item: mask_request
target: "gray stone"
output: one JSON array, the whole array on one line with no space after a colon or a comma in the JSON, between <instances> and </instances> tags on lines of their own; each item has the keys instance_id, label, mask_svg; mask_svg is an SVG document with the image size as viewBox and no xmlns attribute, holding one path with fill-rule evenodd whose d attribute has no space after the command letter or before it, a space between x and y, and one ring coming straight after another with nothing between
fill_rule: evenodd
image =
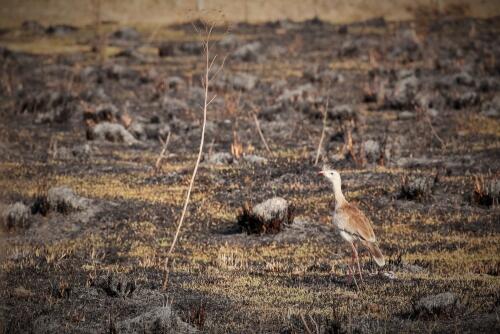
<instances>
[{"instance_id":1,"label":"gray stone","mask_svg":"<svg viewBox=\"0 0 500 334\"><path fill-rule=\"evenodd\" d=\"M117 323L116 328L118 333L129 334L142 334L165 333L195 333L199 332L195 328L184 322L174 313L170 305L164 305L166 306L156 307L147 312L133 318L124 320Z\"/></svg>"},{"instance_id":2,"label":"gray stone","mask_svg":"<svg viewBox=\"0 0 500 334\"><path fill-rule=\"evenodd\" d=\"M459 73L454 75L453 78L454 83L459 84L457 85L462 85L471 87L475 85L475 81L473 77L468 73L464 71L464 72Z\"/></svg>"},{"instance_id":3,"label":"gray stone","mask_svg":"<svg viewBox=\"0 0 500 334\"><path fill-rule=\"evenodd\" d=\"M169 96L164 96L161 102L162 109L163 108L166 112L174 114L183 112L188 111L189 107L186 102L183 101ZM203 100L199 100L198 102L202 101Z\"/></svg>"},{"instance_id":4,"label":"gray stone","mask_svg":"<svg viewBox=\"0 0 500 334\"><path fill-rule=\"evenodd\" d=\"M84 210L88 208L91 202L87 199L76 195L72 189L65 186L59 187L53 187L48 190L47 196L47 200L51 208L53 208L60 212L65 212L73 210Z\"/></svg>"},{"instance_id":5,"label":"gray stone","mask_svg":"<svg viewBox=\"0 0 500 334\"><path fill-rule=\"evenodd\" d=\"M458 302L458 298L456 294L450 292L442 293L425 297L420 299L415 306L415 310L420 313L432 315L433 314L438 314L451 311L457 306Z\"/></svg>"},{"instance_id":6,"label":"gray stone","mask_svg":"<svg viewBox=\"0 0 500 334\"><path fill-rule=\"evenodd\" d=\"M253 89L256 85L258 80L256 76L246 73L236 73L229 76L226 76L224 80L227 84L229 86L234 89L239 90L248 91Z\"/></svg>"},{"instance_id":7,"label":"gray stone","mask_svg":"<svg viewBox=\"0 0 500 334\"><path fill-rule=\"evenodd\" d=\"M113 38L131 41L132 40L137 40L141 38L141 34L134 28L130 27L124 27L120 29L113 32L112 37Z\"/></svg>"},{"instance_id":8,"label":"gray stone","mask_svg":"<svg viewBox=\"0 0 500 334\"><path fill-rule=\"evenodd\" d=\"M30 224L30 209L25 205L21 201L7 207L3 214L3 219L4 227L8 229L15 228L28 228Z\"/></svg>"},{"instance_id":9,"label":"gray stone","mask_svg":"<svg viewBox=\"0 0 500 334\"><path fill-rule=\"evenodd\" d=\"M266 158L255 155L244 155L243 158L244 161L249 163L259 165L263 165L267 163L268 161Z\"/></svg>"},{"instance_id":10,"label":"gray stone","mask_svg":"<svg viewBox=\"0 0 500 334\"><path fill-rule=\"evenodd\" d=\"M217 152L219 153L214 153L209 156L206 163L220 165L229 164L233 163L233 157L230 153L226 152Z\"/></svg>"},{"instance_id":11,"label":"gray stone","mask_svg":"<svg viewBox=\"0 0 500 334\"><path fill-rule=\"evenodd\" d=\"M302 99L307 96L312 94L315 90L312 84L306 84L304 85L298 86L298 87L292 90L285 89L283 93L277 98L277 102L291 102L296 101Z\"/></svg>"},{"instance_id":12,"label":"gray stone","mask_svg":"<svg viewBox=\"0 0 500 334\"><path fill-rule=\"evenodd\" d=\"M284 199L280 197L274 197L258 204L259 205L254 206L252 212L254 215L264 222L268 222L275 219L282 221L285 221L287 218L289 207L288 202Z\"/></svg>"},{"instance_id":13,"label":"gray stone","mask_svg":"<svg viewBox=\"0 0 500 334\"><path fill-rule=\"evenodd\" d=\"M248 44L246 44L240 47L233 53L233 57L242 61L250 62L251 61L256 61L260 58L261 54L260 53L262 46L261 42L256 41Z\"/></svg>"},{"instance_id":14,"label":"gray stone","mask_svg":"<svg viewBox=\"0 0 500 334\"><path fill-rule=\"evenodd\" d=\"M344 105L339 105L335 106L327 111L327 117L332 120L338 120L342 121L355 120L357 117L357 113L355 109L351 105L347 104L342 104Z\"/></svg>"},{"instance_id":15,"label":"gray stone","mask_svg":"<svg viewBox=\"0 0 500 334\"><path fill-rule=\"evenodd\" d=\"M130 145L139 144L140 142L128 131L120 124L107 122L103 122L98 124L89 130L88 134L89 139L94 140L98 140L114 142L123 143Z\"/></svg>"},{"instance_id":16,"label":"gray stone","mask_svg":"<svg viewBox=\"0 0 500 334\"><path fill-rule=\"evenodd\" d=\"M108 275L99 277L94 284L97 287L101 288L108 296L113 297L129 297L133 294L136 289L136 285L135 281L127 279L125 276L114 274L110 274Z\"/></svg>"}]
</instances>

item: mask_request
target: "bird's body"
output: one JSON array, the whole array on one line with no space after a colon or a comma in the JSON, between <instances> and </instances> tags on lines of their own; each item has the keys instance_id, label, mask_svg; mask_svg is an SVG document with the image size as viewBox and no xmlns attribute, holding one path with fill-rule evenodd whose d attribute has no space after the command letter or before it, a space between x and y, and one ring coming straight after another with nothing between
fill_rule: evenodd
<instances>
[{"instance_id":1,"label":"bird's body","mask_svg":"<svg viewBox=\"0 0 500 334\"><path fill-rule=\"evenodd\" d=\"M367 248L377 264L382 267L385 263L384 258L378 246L374 232L372 223L356 205L347 202L341 190L341 183L340 174L326 165L320 173L326 177L332 182L335 196L335 209L333 217L333 222L343 239L347 241L351 245L353 253L353 261L356 259L361 278L362 276L355 242L359 242Z\"/></svg>"}]
</instances>

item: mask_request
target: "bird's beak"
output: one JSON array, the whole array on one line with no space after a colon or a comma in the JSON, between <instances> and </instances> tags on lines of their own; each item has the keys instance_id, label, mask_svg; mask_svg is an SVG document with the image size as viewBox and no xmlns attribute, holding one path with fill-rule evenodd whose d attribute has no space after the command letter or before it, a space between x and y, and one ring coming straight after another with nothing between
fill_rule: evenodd
<instances>
[{"instance_id":1,"label":"bird's beak","mask_svg":"<svg viewBox=\"0 0 500 334\"><path fill-rule=\"evenodd\" d=\"M324 175L324 171L320 171L319 170L318 175Z\"/></svg>"}]
</instances>

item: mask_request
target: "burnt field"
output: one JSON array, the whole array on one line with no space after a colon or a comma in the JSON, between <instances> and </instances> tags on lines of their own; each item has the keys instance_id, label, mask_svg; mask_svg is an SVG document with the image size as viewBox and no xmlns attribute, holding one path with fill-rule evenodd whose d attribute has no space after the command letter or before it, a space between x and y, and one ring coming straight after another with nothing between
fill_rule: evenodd
<instances>
[{"instance_id":1,"label":"burnt field","mask_svg":"<svg viewBox=\"0 0 500 334\"><path fill-rule=\"evenodd\" d=\"M189 24L165 27L119 27L111 23L103 24L96 41L94 27L42 26L34 21L0 32L0 172L1 254L0 325L5 333L104 333L208 332L213 333L496 332L500 331L500 178L500 19L443 19L412 22L387 22L381 19L346 25L333 25L317 20L214 28L210 52L217 57L212 73L221 69L210 85L210 97L216 95L208 110L204 151L182 231L171 261L168 283L164 288L163 261L173 238L200 144L204 92L200 82L205 69L201 35ZM372 221L387 265L379 270L365 251L361 252L364 282L348 284L350 250L331 224L334 199L330 183L316 174L327 161L341 173L346 200L356 202ZM250 226L252 206L277 195L287 201L286 225ZM315 161L323 128L324 136L317 165ZM159 159L167 137L168 145Z\"/></svg>"}]
</instances>

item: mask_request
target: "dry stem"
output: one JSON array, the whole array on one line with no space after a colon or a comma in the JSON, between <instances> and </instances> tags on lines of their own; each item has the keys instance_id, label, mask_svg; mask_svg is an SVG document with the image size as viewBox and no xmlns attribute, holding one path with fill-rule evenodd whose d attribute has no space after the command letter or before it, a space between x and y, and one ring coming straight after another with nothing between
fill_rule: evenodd
<instances>
[{"instance_id":1,"label":"dry stem","mask_svg":"<svg viewBox=\"0 0 500 334\"><path fill-rule=\"evenodd\" d=\"M325 108L323 114L323 125L320 140L318 146L315 162L315 166L318 164L320 155L321 149L323 143L326 130L327 113L328 109L329 101L329 96L327 99Z\"/></svg>"},{"instance_id":2,"label":"dry stem","mask_svg":"<svg viewBox=\"0 0 500 334\"><path fill-rule=\"evenodd\" d=\"M260 124L260 123L257 116L256 109L257 108L253 107L254 113L253 111L252 116L256 125L257 130L259 134L260 138L269 154L273 156L272 152L269 147L261 129Z\"/></svg>"},{"instance_id":3,"label":"dry stem","mask_svg":"<svg viewBox=\"0 0 500 334\"><path fill-rule=\"evenodd\" d=\"M157 173L160 169L160 165L162 160L165 156L166 151L170 140L171 132L168 132L168 134L166 140L163 142L160 137L159 139L161 143L162 141L163 146L162 150L155 164L155 170Z\"/></svg>"},{"instance_id":4,"label":"dry stem","mask_svg":"<svg viewBox=\"0 0 500 334\"><path fill-rule=\"evenodd\" d=\"M206 26L206 38L203 44L205 56L205 73L203 82L204 92L203 119L201 136L199 149L197 158L186 196L181 216L179 220L175 234L169 250L167 253L165 260L165 275L163 284L163 288L166 289L168 284L168 276L169 270L168 266L170 257L175 248L186 213L195 179L202 156L205 134L207 115L207 109L211 102L215 99L216 95L213 96L210 100L208 99L209 85L210 82L214 77L222 68L224 64L224 61L217 71L215 75L210 78L209 75L211 69L217 56L214 56L210 62L209 47L210 36L214 27L213 23L208 30Z\"/></svg>"}]
</instances>

